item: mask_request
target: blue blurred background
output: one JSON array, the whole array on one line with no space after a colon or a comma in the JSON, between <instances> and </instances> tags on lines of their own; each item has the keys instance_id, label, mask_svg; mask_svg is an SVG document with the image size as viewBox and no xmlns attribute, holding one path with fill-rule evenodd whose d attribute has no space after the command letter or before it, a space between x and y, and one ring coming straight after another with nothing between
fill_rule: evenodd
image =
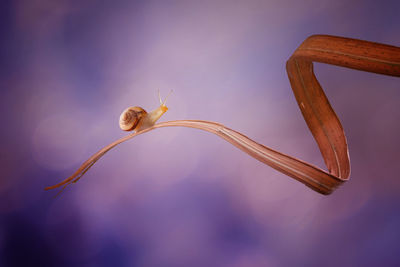
<instances>
[{"instance_id":1,"label":"blue blurred background","mask_svg":"<svg viewBox=\"0 0 400 267\"><path fill-rule=\"evenodd\" d=\"M75 185L68 187L60 197L54 199L55 192L45 192L43 188L61 181L73 173L83 161L103 146L126 134L118 128L118 116L128 106L141 106L149 111L158 106L157 88L164 97L170 90L174 90L168 101L169 110L161 120L199 119L216 121L241 132L261 143L322 167L323 160L295 102L285 70L285 62L304 39L313 34L330 34L367 40L400 46L400 1L322 0L290 1L131 1L3 0L0 11L0 90L1 141L0 216L0 266L357 266L395 266L400 264L400 176L400 123L400 79L315 63L317 76L344 126L348 139L352 168L351 180L329 196L323 196L246 155L224 141L208 133L186 128L163 128L133 139L108 153Z\"/></svg>"}]
</instances>

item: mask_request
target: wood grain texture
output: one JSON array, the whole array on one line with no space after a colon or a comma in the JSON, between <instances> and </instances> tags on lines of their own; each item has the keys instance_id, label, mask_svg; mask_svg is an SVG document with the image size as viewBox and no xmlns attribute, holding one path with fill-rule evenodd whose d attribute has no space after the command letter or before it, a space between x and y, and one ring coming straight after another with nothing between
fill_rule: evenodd
<instances>
[{"instance_id":1,"label":"wood grain texture","mask_svg":"<svg viewBox=\"0 0 400 267\"><path fill-rule=\"evenodd\" d=\"M59 187L65 188L69 184L77 182L97 160L115 146L136 136L161 127L186 127L200 129L217 135L256 159L289 176L301 182L321 194L329 194L350 177L350 163L346 138L343 128L336 114L330 104L313 71L313 62L320 62L365 71L400 77L400 47L347 38L323 35L315 35L306 39L297 49L287 62L286 67L292 89L300 109L306 122L318 145L328 170L326 171L301 160L279 152L256 142L244 135L225 126L215 122L195 120L182 120L163 122L141 131L126 136L104 147L83 163L79 169L71 176L58 184L44 188L47 190Z\"/></svg>"}]
</instances>

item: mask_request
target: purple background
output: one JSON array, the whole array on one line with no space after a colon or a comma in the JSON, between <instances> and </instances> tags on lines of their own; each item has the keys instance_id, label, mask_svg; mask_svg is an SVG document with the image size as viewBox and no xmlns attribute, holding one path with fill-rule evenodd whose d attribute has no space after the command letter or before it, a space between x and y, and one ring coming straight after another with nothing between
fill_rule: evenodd
<instances>
[{"instance_id":1,"label":"purple background","mask_svg":"<svg viewBox=\"0 0 400 267\"><path fill-rule=\"evenodd\" d=\"M311 34L329 34L356 38L400 46L400 1L338 1L318 0L296 1L88 1L17 0L2 2L0 10L1 50L0 96L1 132L0 225L0 266L342 266L394 266L400 264L400 169L399 78L385 76L320 64L314 65L318 78L342 122L348 138L352 169L351 179L330 196L322 196L286 176L251 158L219 138L198 130L182 128L165 128L148 133L123 144L110 152L95 165L78 184L71 186L58 198L54 199L55 191L44 192L42 188L59 182L72 174L83 161L100 148L125 134L117 126L119 115L127 106L138 105L148 110L158 107L157 88L164 97L170 89L174 90L167 103L170 109L161 120L190 119L213 120L240 131L259 142L322 167L323 161L293 97L285 69L285 62L304 39Z\"/></svg>"}]
</instances>

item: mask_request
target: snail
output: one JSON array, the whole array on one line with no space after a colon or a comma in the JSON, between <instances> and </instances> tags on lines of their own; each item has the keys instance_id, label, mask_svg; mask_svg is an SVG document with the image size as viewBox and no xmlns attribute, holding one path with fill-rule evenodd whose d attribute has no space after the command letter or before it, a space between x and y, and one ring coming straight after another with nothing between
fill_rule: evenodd
<instances>
[{"instance_id":1,"label":"snail","mask_svg":"<svg viewBox=\"0 0 400 267\"><path fill-rule=\"evenodd\" d=\"M157 121L168 109L165 104L168 97L172 92L172 89L163 102L161 98L159 91L158 93L160 104L158 108L148 113L143 108L139 107L130 107L124 110L121 114L119 120L119 125L122 130L127 131L133 131L137 132L153 126Z\"/></svg>"}]
</instances>

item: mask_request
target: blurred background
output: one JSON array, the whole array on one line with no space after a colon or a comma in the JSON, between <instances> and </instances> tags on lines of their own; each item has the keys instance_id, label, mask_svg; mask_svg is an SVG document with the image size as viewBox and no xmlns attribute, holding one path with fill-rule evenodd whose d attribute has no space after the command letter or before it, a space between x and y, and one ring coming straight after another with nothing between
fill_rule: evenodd
<instances>
[{"instance_id":1,"label":"blurred background","mask_svg":"<svg viewBox=\"0 0 400 267\"><path fill-rule=\"evenodd\" d=\"M44 187L58 183L73 173L88 157L107 144L125 135L118 127L119 114L128 106L140 106L150 111L158 106L157 89L164 98L170 90L174 90L167 103L170 109L160 120L197 119L216 121L241 132L258 142L324 168L319 151L300 113L291 90L284 63L305 38L313 34L331 34L400 46L400 1L345 0L197 1L128 1L6 0L1 2L0 15L0 97L1 135L0 166L0 266L357 266L395 266L400 264L400 176L400 123L400 79L315 63L317 77L341 120L347 135L352 166L351 179L330 196L320 195L294 180L251 158L221 139L208 133L186 128L163 128L132 139L109 152L76 184L67 188L60 197L54 198L56 191L43 191Z\"/></svg>"}]
</instances>

